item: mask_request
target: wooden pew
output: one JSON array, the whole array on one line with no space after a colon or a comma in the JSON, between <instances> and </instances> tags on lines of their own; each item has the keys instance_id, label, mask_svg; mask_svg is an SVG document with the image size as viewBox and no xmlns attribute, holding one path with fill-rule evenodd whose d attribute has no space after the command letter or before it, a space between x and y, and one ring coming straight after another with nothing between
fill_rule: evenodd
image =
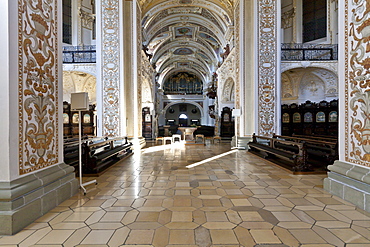
<instances>
[{"instance_id":1,"label":"wooden pew","mask_svg":"<svg viewBox=\"0 0 370 247\"><path fill-rule=\"evenodd\" d=\"M306 143L307 158L307 162L318 168L322 168L326 170L326 166L332 164L339 158L338 151L338 142L336 138L324 137L320 139L320 137L304 136L286 136L274 135L274 137L279 139L292 141L300 143Z\"/></svg>"},{"instance_id":2,"label":"wooden pew","mask_svg":"<svg viewBox=\"0 0 370 247\"><path fill-rule=\"evenodd\" d=\"M251 149L249 151L261 156L266 159L273 159L277 163L295 172L305 172L312 171L311 165L307 164L307 157L305 143L301 143L292 141L280 140L281 139L259 136L253 134L252 142L249 142L248 145Z\"/></svg>"},{"instance_id":3,"label":"wooden pew","mask_svg":"<svg viewBox=\"0 0 370 247\"><path fill-rule=\"evenodd\" d=\"M68 138L64 139L64 162L67 164L75 167L76 171L78 170L79 160L79 142L78 138ZM86 136L82 137L82 142L88 141L91 140L87 137Z\"/></svg>"},{"instance_id":4,"label":"wooden pew","mask_svg":"<svg viewBox=\"0 0 370 247\"><path fill-rule=\"evenodd\" d=\"M105 138L100 140L94 141L84 142L82 147L83 157L83 173L88 174L98 174L117 162L117 161L126 156L132 153L131 147L133 143L129 143L126 138L116 138L108 139L110 138Z\"/></svg>"},{"instance_id":5,"label":"wooden pew","mask_svg":"<svg viewBox=\"0 0 370 247\"><path fill-rule=\"evenodd\" d=\"M79 149L78 145L79 141L75 142L64 143L64 162L67 164L75 167L78 166L79 158Z\"/></svg>"},{"instance_id":6,"label":"wooden pew","mask_svg":"<svg viewBox=\"0 0 370 247\"><path fill-rule=\"evenodd\" d=\"M328 136L312 135L301 135L293 134L292 137L302 138L306 139L310 139L322 141L337 142L338 138L333 136Z\"/></svg>"}]
</instances>

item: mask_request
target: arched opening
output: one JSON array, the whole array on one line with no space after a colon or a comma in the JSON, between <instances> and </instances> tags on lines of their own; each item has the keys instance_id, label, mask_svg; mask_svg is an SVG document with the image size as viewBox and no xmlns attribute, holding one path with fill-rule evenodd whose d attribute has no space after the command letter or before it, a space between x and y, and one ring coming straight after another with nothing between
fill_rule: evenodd
<instances>
[{"instance_id":1,"label":"arched opening","mask_svg":"<svg viewBox=\"0 0 370 247\"><path fill-rule=\"evenodd\" d=\"M178 118L179 126L188 126L188 116L186 114L182 113Z\"/></svg>"},{"instance_id":2,"label":"arched opening","mask_svg":"<svg viewBox=\"0 0 370 247\"><path fill-rule=\"evenodd\" d=\"M306 68L296 68L288 70L282 73L281 80L281 122L281 131L282 135L309 135L334 136L338 136L338 80L337 75L327 69L312 67Z\"/></svg>"}]
</instances>

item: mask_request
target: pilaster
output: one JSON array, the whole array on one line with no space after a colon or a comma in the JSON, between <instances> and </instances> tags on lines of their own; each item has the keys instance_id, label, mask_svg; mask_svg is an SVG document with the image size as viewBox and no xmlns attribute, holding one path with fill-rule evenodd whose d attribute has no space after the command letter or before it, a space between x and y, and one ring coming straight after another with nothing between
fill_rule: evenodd
<instances>
[{"instance_id":1,"label":"pilaster","mask_svg":"<svg viewBox=\"0 0 370 247\"><path fill-rule=\"evenodd\" d=\"M141 54L142 50L141 37L141 11L136 0L132 1L124 1L124 28L125 32L124 39L124 65L125 71L124 75L125 95L124 94L125 102L126 122L127 134L130 138L134 138L135 141L142 135L141 130L141 125L142 85Z\"/></svg>"},{"instance_id":2,"label":"pilaster","mask_svg":"<svg viewBox=\"0 0 370 247\"><path fill-rule=\"evenodd\" d=\"M339 108L340 112L339 117L339 161L328 167L329 171L328 176L323 187L331 193L339 196L370 212L370 202L369 198L370 190L370 181L369 177L370 171L370 147L368 139L368 130L370 127L369 111L370 95L368 83L369 79L368 67L369 55L368 57L369 47L368 43L370 36L369 30L370 24L368 23L370 12L370 6L366 0L354 1L348 0L338 1L338 15L342 17L339 20L339 53L338 66L339 88Z\"/></svg>"},{"instance_id":3,"label":"pilaster","mask_svg":"<svg viewBox=\"0 0 370 247\"><path fill-rule=\"evenodd\" d=\"M3 55L0 60L0 70L2 75L0 97L0 109L2 114L0 138L0 153L1 157L0 168L0 235L14 234L77 192L78 187L74 172L74 168L63 164L63 152L62 117L62 110L60 106L62 102L61 59L61 1L53 0L39 4L34 4L28 1L22 1L6 0L1 3L0 13L3 19L0 25L1 32L4 37L0 41L0 50Z\"/></svg>"},{"instance_id":4,"label":"pilaster","mask_svg":"<svg viewBox=\"0 0 370 247\"><path fill-rule=\"evenodd\" d=\"M255 6L254 1L241 1L240 4L240 34L240 41L239 41L241 57L239 61L240 65L240 82L242 94L241 104L242 116L239 118L241 127L239 140L251 138L254 132L256 132L256 120L257 122L256 107L257 103L255 94L256 90L255 79L257 75L255 71L256 65L255 55L256 47L256 39L254 34L258 34L256 28L255 30L256 20ZM247 146L245 142L238 145Z\"/></svg>"},{"instance_id":5,"label":"pilaster","mask_svg":"<svg viewBox=\"0 0 370 247\"><path fill-rule=\"evenodd\" d=\"M281 19L280 15L281 7L280 0L258 0L256 8L257 20L256 26L257 30L256 52L257 74L256 78L257 92L257 104L258 108L257 117L257 134L263 136L271 136L279 130L279 126L280 124L278 120L280 105L279 86L280 76L280 25Z\"/></svg>"},{"instance_id":6,"label":"pilaster","mask_svg":"<svg viewBox=\"0 0 370 247\"><path fill-rule=\"evenodd\" d=\"M123 29L122 22L122 5L127 1L111 0L98 0L96 4L100 7L97 10L97 88L98 118L98 135L109 136L122 136L122 121L125 121L122 115L122 110L123 102L122 97L123 83L122 72L123 68L122 59L123 52L122 43L122 35Z\"/></svg>"}]
</instances>

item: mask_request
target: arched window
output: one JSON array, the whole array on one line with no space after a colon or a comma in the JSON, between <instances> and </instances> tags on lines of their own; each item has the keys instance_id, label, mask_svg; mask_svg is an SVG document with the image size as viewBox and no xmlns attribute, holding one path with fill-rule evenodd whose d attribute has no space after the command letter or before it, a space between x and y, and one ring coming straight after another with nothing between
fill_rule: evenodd
<instances>
[{"instance_id":1,"label":"arched window","mask_svg":"<svg viewBox=\"0 0 370 247\"><path fill-rule=\"evenodd\" d=\"M188 119L188 116L185 114L180 114L179 119Z\"/></svg>"}]
</instances>

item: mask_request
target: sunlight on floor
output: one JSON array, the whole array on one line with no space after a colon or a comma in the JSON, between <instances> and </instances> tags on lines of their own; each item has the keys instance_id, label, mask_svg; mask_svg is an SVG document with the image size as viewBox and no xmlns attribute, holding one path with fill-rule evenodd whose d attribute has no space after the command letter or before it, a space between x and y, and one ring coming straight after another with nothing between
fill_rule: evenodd
<instances>
[{"instance_id":1,"label":"sunlight on floor","mask_svg":"<svg viewBox=\"0 0 370 247\"><path fill-rule=\"evenodd\" d=\"M203 164L220 158L227 155L237 152L239 150L231 150L231 151L215 156L196 163L186 166L186 168L192 168Z\"/></svg>"},{"instance_id":2,"label":"sunlight on floor","mask_svg":"<svg viewBox=\"0 0 370 247\"><path fill-rule=\"evenodd\" d=\"M142 149L142 153L144 154L156 152L165 150L175 148L184 148L185 146L185 142L176 142L171 144L165 145L154 146Z\"/></svg>"}]
</instances>

